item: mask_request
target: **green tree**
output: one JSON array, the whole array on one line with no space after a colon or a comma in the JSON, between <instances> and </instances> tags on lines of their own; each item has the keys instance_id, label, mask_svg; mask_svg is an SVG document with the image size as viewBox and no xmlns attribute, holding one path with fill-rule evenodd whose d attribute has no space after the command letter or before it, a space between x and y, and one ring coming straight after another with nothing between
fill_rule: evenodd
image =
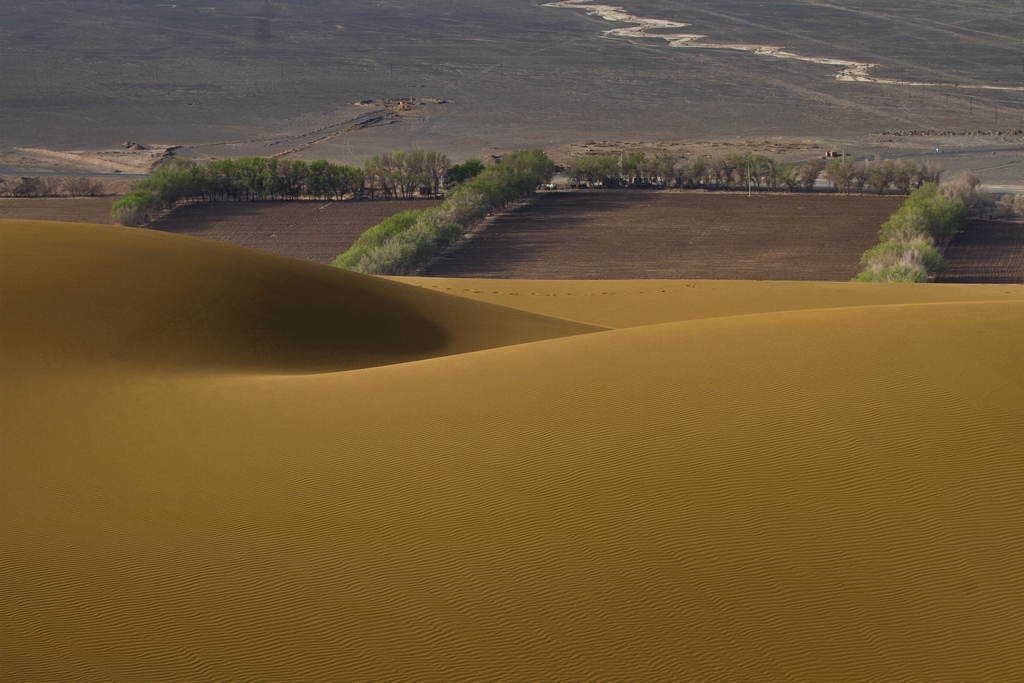
<instances>
[{"instance_id":1,"label":"green tree","mask_svg":"<svg viewBox=\"0 0 1024 683\"><path fill-rule=\"evenodd\" d=\"M853 176L854 164L854 160L847 158L840 160L836 160L829 163L824 172L826 178L837 192L849 193L851 188Z\"/></svg>"},{"instance_id":2,"label":"green tree","mask_svg":"<svg viewBox=\"0 0 1024 683\"><path fill-rule=\"evenodd\" d=\"M448 168L443 177L443 182L446 187L453 187L463 183L479 175L485 168L484 164L479 160L475 159L470 159L460 164L452 165Z\"/></svg>"},{"instance_id":3,"label":"green tree","mask_svg":"<svg viewBox=\"0 0 1024 683\"><path fill-rule=\"evenodd\" d=\"M892 182L895 188L902 194L908 195L919 173L919 167L913 160L904 158L900 160L893 165L893 178Z\"/></svg>"},{"instance_id":4,"label":"green tree","mask_svg":"<svg viewBox=\"0 0 1024 683\"><path fill-rule=\"evenodd\" d=\"M438 195L443 181L452 165L450 160L446 155L431 151L426 154L425 162L430 179L430 195Z\"/></svg>"},{"instance_id":5,"label":"green tree","mask_svg":"<svg viewBox=\"0 0 1024 683\"><path fill-rule=\"evenodd\" d=\"M804 163L800 166L799 175L800 186L806 191L813 191L816 182L825 169L827 165L826 161L821 158L816 158Z\"/></svg>"},{"instance_id":6,"label":"green tree","mask_svg":"<svg viewBox=\"0 0 1024 683\"><path fill-rule=\"evenodd\" d=\"M878 194L882 194L889 186L893 182L895 173L895 166L891 160L878 160L865 166L866 177L865 184L868 188L874 191Z\"/></svg>"}]
</instances>

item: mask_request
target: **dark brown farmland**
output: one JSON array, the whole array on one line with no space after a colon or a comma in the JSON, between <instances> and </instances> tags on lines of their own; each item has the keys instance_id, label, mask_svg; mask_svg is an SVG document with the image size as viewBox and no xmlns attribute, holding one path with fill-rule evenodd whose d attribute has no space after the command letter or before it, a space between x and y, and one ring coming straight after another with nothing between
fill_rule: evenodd
<instances>
[{"instance_id":1,"label":"dark brown farmland","mask_svg":"<svg viewBox=\"0 0 1024 683\"><path fill-rule=\"evenodd\" d=\"M114 220L111 216L111 207L118 197L80 197L74 198L66 197L48 198L0 198L0 218L20 220L36 220L104 224L115 224Z\"/></svg>"},{"instance_id":2,"label":"dark brown farmland","mask_svg":"<svg viewBox=\"0 0 1024 683\"><path fill-rule=\"evenodd\" d=\"M390 216L405 210L427 208L441 203L433 200L402 200L398 201L355 201L333 202L317 201L229 203L205 203L182 206L164 218L149 224L152 229L215 240L324 264L330 264L336 256L348 249L360 234Z\"/></svg>"},{"instance_id":3,"label":"dark brown farmland","mask_svg":"<svg viewBox=\"0 0 1024 683\"><path fill-rule=\"evenodd\" d=\"M642 191L554 192L501 216L423 269L422 276L545 279L660 279L849 280L858 271L861 254L877 242L878 228L901 203L902 197L851 196L804 194L764 194L760 195Z\"/></svg>"},{"instance_id":4,"label":"dark brown farmland","mask_svg":"<svg viewBox=\"0 0 1024 683\"><path fill-rule=\"evenodd\" d=\"M936 282L955 283L1024 284L1024 223L1016 222L984 220L972 220L966 222L964 229L954 237L946 251L944 269L936 276Z\"/></svg>"}]
</instances>

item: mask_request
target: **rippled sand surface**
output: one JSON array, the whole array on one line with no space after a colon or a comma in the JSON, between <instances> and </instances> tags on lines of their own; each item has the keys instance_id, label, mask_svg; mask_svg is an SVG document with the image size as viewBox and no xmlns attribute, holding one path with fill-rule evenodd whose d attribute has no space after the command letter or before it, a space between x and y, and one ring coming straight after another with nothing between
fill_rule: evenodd
<instances>
[{"instance_id":1,"label":"rippled sand surface","mask_svg":"<svg viewBox=\"0 0 1024 683\"><path fill-rule=\"evenodd\" d=\"M0 220L0 680L190 680L579 680L823 680L1010 681L1024 678L1024 450L1024 286L888 285L756 282L560 282L376 279L199 239L110 227Z\"/></svg>"}]
</instances>

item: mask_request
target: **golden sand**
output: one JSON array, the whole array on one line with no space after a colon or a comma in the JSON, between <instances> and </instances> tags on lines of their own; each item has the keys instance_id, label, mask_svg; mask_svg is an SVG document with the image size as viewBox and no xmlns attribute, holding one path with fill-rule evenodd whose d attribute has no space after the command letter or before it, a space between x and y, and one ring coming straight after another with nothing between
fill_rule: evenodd
<instances>
[{"instance_id":1,"label":"golden sand","mask_svg":"<svg viewBox=\"0 0 1024 683\"><path fill-rule=\"evenodd\" d=\"M826 680L1013 681L1024 675L1024 287L792 283L419 281L416 287L189 238L109 227L0 222L0 507L0 680L467 680Z\"/></svg>"}]
</instances>

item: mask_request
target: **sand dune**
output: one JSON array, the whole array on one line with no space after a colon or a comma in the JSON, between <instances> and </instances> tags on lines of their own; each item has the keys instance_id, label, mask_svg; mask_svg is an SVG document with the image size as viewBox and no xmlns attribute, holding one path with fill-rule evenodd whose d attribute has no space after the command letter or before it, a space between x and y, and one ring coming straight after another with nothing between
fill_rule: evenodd
<instances>
[{"instance_id":1,"label":"sand dune","mask_svg":"<svg viewBox=\"0 0 1024 683\"><path fill-rule=\"evenodd\" d=\"M154 369L285 372L333 371L418 359L591 331L591 327L426 292L401 285L252 250L135 229L26 221L1 221L4 290L24 293L27 282L37 283L29 295L5 297L3 318L19 321L19 329L5 325L3 345L13 364L85 364L92 368ZM43 357L36 352L41 346L53 349Z\"/></svg>"},{"instance_id":2,"label":"sand dune","mask_svg":"<svg viewBox=\"0 0 1024 683\"><path fill-rule=\"evenodd\" d=\"M942 286L896 287L808 283L467 283L465 296L433 291L175 236L104 228L0 224L2 471L0 482L0 677L4 680L829 680L1012 681L1024 677L1024 499L1024 354L1024 287ZM314 322L329 313L370 321L359 333ZM239 305L255 300L274 315L239 315ZM138 349L116 347L127 331L138 332ZM419 340L396 348L395 333Z\"/></svg>"},{"instance_id":3,"label":"sand dune","mask_svg":"<svg viewBox=\"0 0 1024 683\"><path fill-rule=\"evenodd\" d=\"M903 285L864 286L860 283L785 281L648 280L622 281L477 279L468 278L394 277L393 280L480 301L498 304L544 315L574 320L611 328L633 327L678 321L765 313L881 305L999 301L1020 301L1024 295L1024 288L1018 286L962 285L954 287L926 287Z\"/></svg>"}]
</instances>

